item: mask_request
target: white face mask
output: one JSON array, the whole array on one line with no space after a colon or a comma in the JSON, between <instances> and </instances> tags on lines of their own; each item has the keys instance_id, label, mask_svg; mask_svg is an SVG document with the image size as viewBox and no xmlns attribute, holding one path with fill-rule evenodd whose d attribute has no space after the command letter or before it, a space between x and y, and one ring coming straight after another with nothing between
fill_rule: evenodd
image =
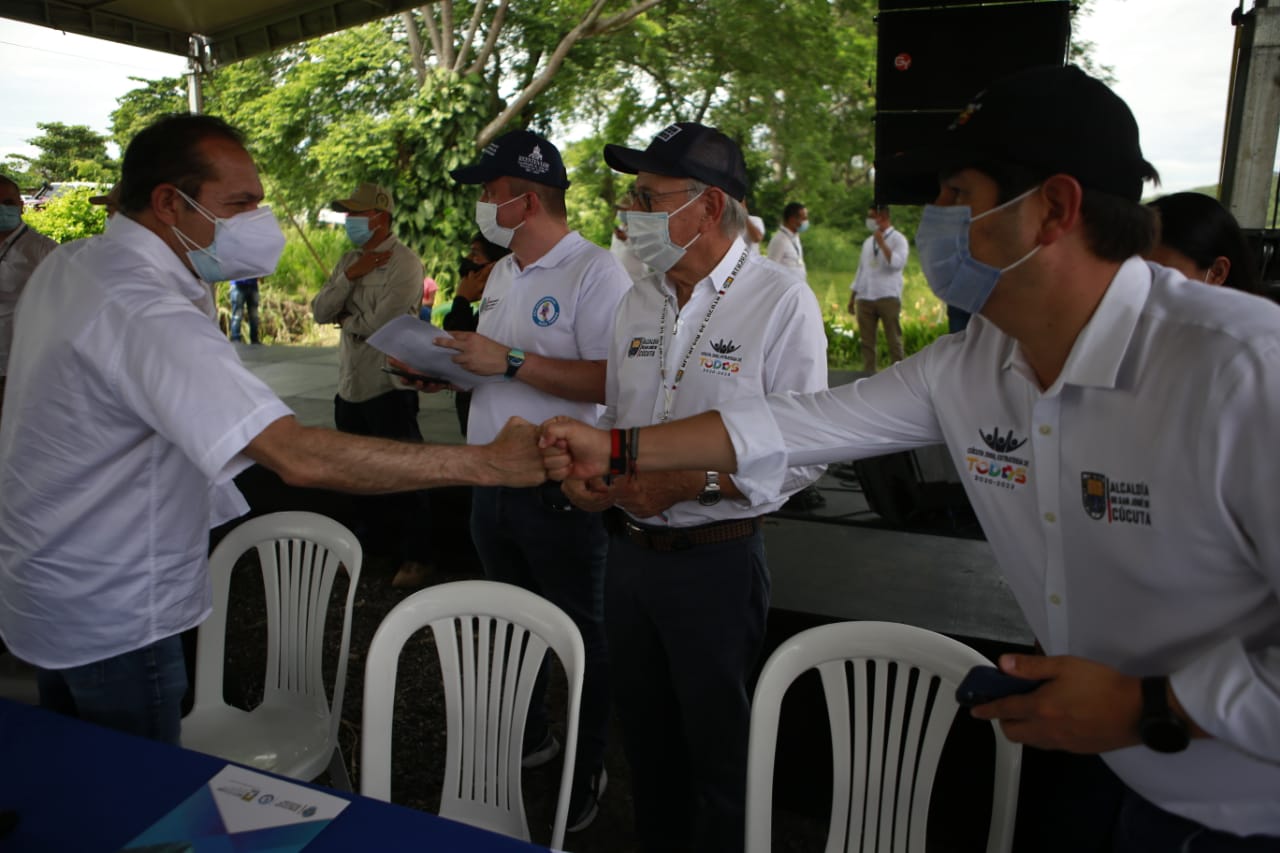
<instances>
[{"instance_id":1,"label":"white face mask","mask_svg":"<svg viewBox=\"0 0 1280 853\"><path fill-rule=\"evenodd\" d=\"M498 224L497 217L499 208L523 199L522 195L501 204L480 201L476 201L475 214L475 220L481 232L489 241L505 248L509 248L516 230L524 225L523 221L513 228L504 227Z\"/></svg>"},{"instance_id":2,"label":"white face mask","mask_svg":"<svg viewBox=\"0 0 1280 853\"><path fill-rule=\"evenodd\" d=\"M879 230L879 223L874 219L869 217L865 219L864 223L866 227L869 231L875 232Z\"/></svg>"},{"instance_id":3,"label":"white face mask","mask_svg":"<svg viewBox=\"0 0 1280 853\"><path fill-rule=\"evenodd\" d=\"M682 258L688 248L700 237L700 233L683 246L673 243L670 237L669 226L670 218L685 209L701 196L702 192L673 212L658 212L626 211L626 229L628 236L628 244L639 259L655 271L666 273Z\"/></svg>"},{"instance_id":4,"label":"white face mask","mask_svg":"<svg viewBox=\"0 0 1280 853\"><path fill-rule=\"evenodd\" d=\"M198 276L208 283L264 276L274 273L285 244L285 237L269 207L263 206L225 218L217 217L179 189L179 193L198 212L215 225L213 242L202 248L175 226L171 228L187 251L187 256Z\"/></svg>"}]
</instances>

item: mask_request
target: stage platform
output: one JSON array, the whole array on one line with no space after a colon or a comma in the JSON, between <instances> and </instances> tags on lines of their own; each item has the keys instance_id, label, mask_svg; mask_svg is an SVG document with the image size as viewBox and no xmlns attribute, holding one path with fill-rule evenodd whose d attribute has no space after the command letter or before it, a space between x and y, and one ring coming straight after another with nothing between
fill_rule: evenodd
<instances>
[{"instance_id":1,"label":"stage platform","mask_svg":"<svg viewBox=\"0 0 1280 853\"><path fill-rule=\"evenodd\" d=\"M809 512L782 512L767 519L766 540L773 581L773 609L820 621L873 619L904 622L994 647L1031 645L1032 636L996 566L988 544L974 537L975 527L937 522L920 527L927 532L890 529L874 514L846 468L837 465L817 483L827 505ZM235 345L243 362L291 406L303 424L331 427L337 370L337 348ZM462 444L450 392L421 396L420 427L428 442ZM833 371L829 380L833 386L857 379L858 372Z\"/></svg>"}]
</instances>

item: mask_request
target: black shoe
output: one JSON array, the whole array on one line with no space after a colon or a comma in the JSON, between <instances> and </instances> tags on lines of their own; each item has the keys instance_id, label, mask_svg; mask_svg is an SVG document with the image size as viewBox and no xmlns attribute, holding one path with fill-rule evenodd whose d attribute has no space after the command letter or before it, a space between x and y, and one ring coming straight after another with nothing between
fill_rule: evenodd
<instances>
[{"instance_id":1,"label":"black shoe","mask_svg":"<svg viewBox=\"0 0 1280 853\"><path fill-rule=\"evenodd\" d=\"M791 496L784 505L785 510L805 512L826 506L826 500L816 486L810 485Z\"/></svg>"},{"instance_id":2,"label":"black shoe","mask_svg":"<svg viewBox=\"0 0 1280 853\"><path fill-rule=\"evenodd\" d=\"M543 766L555 758L560 753L561 745L552 732L548 729L540 740L534 741L532 746L526 745L521 764L524 769L531 769Z\"/></svg>"},{"instance_id":3,"label":"black shoe","mask_svg":"<svg viewBox=\"0 0 1280 853\"><path fill-rule=\"evenodd\" d=\"M575 785L571 797L566 825L566 831L573 832L583 830L593 822L599 811L599 801L606 789L608 780L607 772L603 766L597 772L590 775L586 785Z\"/></svg>"}]
</instances>

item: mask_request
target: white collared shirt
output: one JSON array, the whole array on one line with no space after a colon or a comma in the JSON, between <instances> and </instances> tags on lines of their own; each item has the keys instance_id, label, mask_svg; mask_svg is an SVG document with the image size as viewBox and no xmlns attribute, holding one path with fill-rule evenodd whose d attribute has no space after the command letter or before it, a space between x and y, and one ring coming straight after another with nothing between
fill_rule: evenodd
<instances>
[{"instance_id":1,"label":"white collared shirt","mask_svg":"<svg viewBox=\"0 0 1280 853\"><path fill-rule=\"evenodd\" d=\"M14 230L0 245L0 377L5 376L14 328L14 314L17 303L25 286L39 263L58 246L56 242L32 229L24 223Z\"/></svg>"},{"instance_id":2,"label":"white collared shirt","mask_svg":"<svg viewBox=\"0 0 1280 853\"><path fill-rule=\"evenodd\" d=\"M767 251L768 258L773 261L798 273L802 279L806 276L806 270L803 258L803 249L799 235L784 226L779 226L778 230L771 239Z\"/></svg>"},{"instance_id":3,"label":"white collared shirt","mask_svg":"<svg viewBox=\"0 0 1280 853\"><path fill-rule=\"evenodd\" d=\"M608 357L616 306L633 281L612 254L571 231L544 255L521 270L513 253L496 262L486 285L479 315L478 333L510 347L556 359L602 361ZM492 441L509 418L517 415L536 424L556 415L566 415L593 425L604 408L594 403L569 401L534 388L517 378L509 382L478 385L473 392L467 435L469 444L484 444Z\"/></svg>"},{"instance_id":4,"label":"white collared shirt","mask_svg":"<svg viewBox=\"0 0 1280 853\"><path fill-rule=\"evenodd\" d=\"M740 486L750 493L772 493L784 482L786 465L861 457L945 441L985 532L1027 620L1047 652L1091 658L1133 676L1168 674L1181 705L1215 738L1194 740L1182 754L1160 755L1140 745L1103 754L1126 784L1159 807L1220 830L1280 835L1280 525L1276 521L1275 441L1280 432L1280 307L1256 297L1190 282L1174 271L1133 258L1122 266L1073 348L1058 381L1042 393L1016 342L978 315L964 333L949 336L877 376L815 396L736 401L721 409L737 452Z\"/></svg>"},{"instance_id":5,"label":"white collared shirt","mask_svg":"<svg viewBox=\"0 0 1280 853\"><path fill-rule=\"evenodd\" d=\"M653 274L637 281L619 308L608 372L607 408L601 427L653 425L662 420L667 400L660 368L665 362L668 386L689 353L684 373L671 398L671 419L692 416L744 395L760 399L766 394L785 390L816 391L827 387L826 342L820 310L810 287L781 267L746 249L743 239L737 239L710 274L696 285L684 309L678 309L676 294L664 276ZM672 506L664 515L643 519L649 525L685 527L726 519L753 517L778 509L789 494L818 479L823 467L810 466L787 471L781 492L756 501L724 499L709 508L690 500ZM717 306L701 338L697 333L724 282L746 251L746 262ZM667 305L666 339L661 336L662 306Z\"/></svg>"},{"instance_id":6,"label":"white collared shirt","mask_svg":"<svg viewBox=\"0 0 1280 853\"><path fill-rule=\"evenodd\" d=\"M68 668L131 651L195 626L210 612L211 598L206 565L210 522L223 518L232 478L252 462L240 452L269 424L291 412L262 382L242 366L232 346L197 305L208 289L155 234L125 216L116 215L104 235L61 247L39 267L20 301L0 441L0 635L18 657L44 668Z\"/></svg>"},{"instance_id":7,"label":"white collared shirt","mask_svg":"<svg viewBox=\"0 0 1280 853\"><path fill-rule=\"evenodd\" d=\"M891 226L884 234L884 239L891 251L888 258L880 248L873 234L863 242L858 268L850 290L861 300L875 300L883 298L901 299L903 284L903 271L908 259L909 248L907 238Z\"/></svg>"}]
</instances>

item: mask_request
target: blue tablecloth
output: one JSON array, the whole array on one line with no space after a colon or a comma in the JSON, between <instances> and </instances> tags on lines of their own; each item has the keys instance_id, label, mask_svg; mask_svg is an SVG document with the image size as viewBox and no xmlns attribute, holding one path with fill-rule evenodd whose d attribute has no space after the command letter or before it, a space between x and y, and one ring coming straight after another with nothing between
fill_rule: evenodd
<instances>
[{"instance_id":1,"label":"blue tablecloth","mask_svg":"<svg viewBox=\"0 0 1280 853\"><path fill-rule=\"evenodd\" d=\"M211 756L127 735L21 704L0 700L0 811L16 810L19 820L14 832L0 840L0 853L114 853L207 782L227 762ZM395 851L527 853L542 848L429 814L364 797L322 789L352 802L306 849L306 853L351 853Z\"/></svg>"}]
</instances>

